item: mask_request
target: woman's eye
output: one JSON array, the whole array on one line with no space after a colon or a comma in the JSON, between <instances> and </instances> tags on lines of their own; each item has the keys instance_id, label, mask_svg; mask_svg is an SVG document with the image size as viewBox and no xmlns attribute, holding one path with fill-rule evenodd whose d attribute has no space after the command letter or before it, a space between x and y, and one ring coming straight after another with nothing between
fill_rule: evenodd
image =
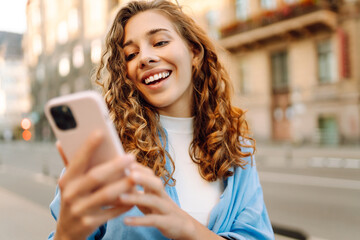
<instances>
[{"instance_id":1,"label":"woman's eye","mask_svg":"<svg viewBox=\"0 0 360 240\"><path fill-rule=\"evenodd\" d=\"M156 45L153 46L163 46L169 43L169 41L160 41L154 44Z\"/></svg>"},{"instance_id":2,"label":"woman's eye","mask_svg":"<svg viewBox=\"0 0 360 240\"><path fill-rule=\"evenodd\" d=\"M132 53L128 55L125 57L126 62L127 61L131 61L136 55L136 53Z\"/></svg>"}]
</instances>

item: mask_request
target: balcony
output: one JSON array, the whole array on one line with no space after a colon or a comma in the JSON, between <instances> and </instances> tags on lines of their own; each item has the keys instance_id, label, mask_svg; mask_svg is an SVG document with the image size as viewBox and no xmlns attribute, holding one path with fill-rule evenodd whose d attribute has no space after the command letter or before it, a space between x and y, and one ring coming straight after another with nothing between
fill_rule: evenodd
<instances>
[{"instance_id":1,"label":"balcony","mask_svg":"<svg viewBox=\"0 0 360 240\"><path fill-rule=\"evenodd\" d=\"M328 1L322 1L309 0L291 5L285 5L282 7L272 11L265 11L261 14L244 21L237 21L220 29L221 36L220 41L222 46L231 51L236 51L245 48L250 48L255 46L263 45L273 40L280 41L286 38L300 38L321 31L334 31L337 27L337 8Z\"/></svg>"}]
</instances>

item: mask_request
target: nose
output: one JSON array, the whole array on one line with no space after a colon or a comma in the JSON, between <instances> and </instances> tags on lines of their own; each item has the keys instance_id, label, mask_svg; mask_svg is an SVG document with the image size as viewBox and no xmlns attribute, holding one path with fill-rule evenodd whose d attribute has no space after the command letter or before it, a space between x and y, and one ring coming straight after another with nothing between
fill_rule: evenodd
<instances>
[{"instance_id":1,"label":"nose","mask_svg":"<svg viewBox=\"0 0 360 240\"><path fill-rule=\"evenodd\" d=\"M140 53L139 68L145 68L153 65L159 61L159 57L157 56L153 50L149 49L142 49Z\"/></svg>"}]
</instances>

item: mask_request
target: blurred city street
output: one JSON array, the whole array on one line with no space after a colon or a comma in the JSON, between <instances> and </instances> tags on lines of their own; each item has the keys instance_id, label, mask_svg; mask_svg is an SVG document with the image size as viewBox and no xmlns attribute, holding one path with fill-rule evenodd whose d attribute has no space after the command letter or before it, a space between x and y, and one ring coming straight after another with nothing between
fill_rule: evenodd
<instances>
[{"instance_id":1,"label":"blurred city street","mask_svg":"<svg viewBox=\"0 0 360 240\"><path fill-rule=\"evenodd\" d=\"M25 239L46 239L50 232L55 229L55 222L49 210L49 205L54 195L56 184L56 177L48 177L49 173L46 166L51 166L50 170L53 173L57 172L62 168L60 159L53 144L35 144L22 142L4 143L0 143L0 207L1 211L0 218L0 230L3 234L1 238L18 240Z\"/></svg>"},{"instance_id":2,"label":"blurred city street","mask_svg":"<svg viewBox=\"0 0 360 240\"><path fill-rule=\"evenodd\" d=\"M257 165L265 196L265 200L273 225L299 231L310 236L310 239L333 239L352 240L357 238L359 234L358 224L360 220L360 150L354 148L346 149L302 148L293 149L282 146L268 146L258 144ZM46 239L47 235L54 229L55 223L48 208L54 194L57 178L63 166L53 143L18 142L0 143L0 208L2 213L0 217L0 230L4 239Z\"/></svg>"},{"instance_id":3,"label":"blurred city street","mask_svg":"<svg viewBox=\"0 0 360 240\"><path fill-rule=\"evenodd\" d=\"M276 147L260 146L257 157L259 173L269 214L273 225L285 226L303 231L315 239L346 239L351 240L358 239L359 234L360 210L360 148L335 148L305 147L293 149L286 147Z\"/></svg>"},{"instance_id":4,"label":"blurred city street","mask_svg":"<svg viewBox=\"0 0 360 240\"><path fill-rule=\"evenodd\" d=\"M256 162L267 208L275 231L277 240L289 240L284 233L306 236L311 240L360 240L360 35L360 0L206 0L178 0L179 7L194 19L214 41L219 59L228 71L234 93L232 103L246 112L246 120L257 143ZM1 239L17 240L28 239L46 239L56 225L49 208L63 164L53 142L55 138L44 112L44 106L51 98L96 88L92 74L101 61L104 50L112 54L105 38L107 31L118 9L129 0L18 0L0 2L0 225ZM105 70L101 80L105 80L108 74Z\"/></svg>"}]
</instances>

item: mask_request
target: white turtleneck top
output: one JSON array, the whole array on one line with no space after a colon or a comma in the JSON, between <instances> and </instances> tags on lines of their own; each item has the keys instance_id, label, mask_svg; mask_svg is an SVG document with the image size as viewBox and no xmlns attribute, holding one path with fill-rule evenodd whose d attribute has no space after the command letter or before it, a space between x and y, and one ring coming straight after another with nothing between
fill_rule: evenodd
<instances>
[{"instance_id":1,"label":"white turtleneck top","mask_svg":"<svg viewBox=\"0 0 360 240\"><path fill-rule=\"evenodd\" d=\"M218 202L219 198L223 191L223 186L222 181L208 182L201 177L198 169L198 165L193 162L189 154L189 150L190 144L193 138L193 118L177 118L160 115L160 120L161 124L166 130L168 135L169 153L175 163L175 171L173 176L176 181L176 189L179 199L181 208L205 226L208 224L210 213L213 208Z\"/></svg>"}]
</instances>

